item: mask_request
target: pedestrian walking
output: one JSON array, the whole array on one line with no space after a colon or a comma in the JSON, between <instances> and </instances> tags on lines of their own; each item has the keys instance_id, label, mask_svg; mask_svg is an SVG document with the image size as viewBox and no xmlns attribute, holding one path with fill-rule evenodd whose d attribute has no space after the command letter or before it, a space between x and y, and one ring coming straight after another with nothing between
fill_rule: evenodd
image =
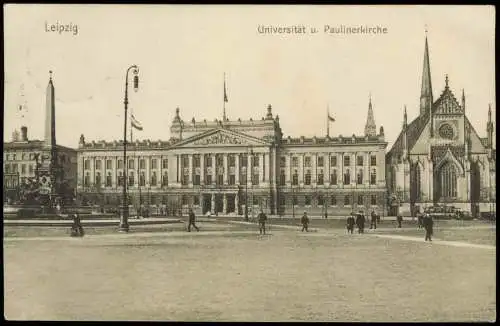
<instances>
[{"instance_id":1,"label":"pedestrian walking","mask_svg":"<svg viewBox=\"0 0 500 326\"><path fill-rule=\"evenodd\" d=\"M260 210L260 212L258 216L259 228L259 230L260 234L264 234L265 236L265 226L267 218L266 214L262 211L264 210Z\"/></svg>"},{"instance_id":2,"label":"pedestrian walking","mask_svg":"<svg viewBox=\"0 0 500 326\"><path fill-rule=\"evenodd\" d=\"M423 221L423 225L425 229L426 232L425 237L425 241L432 241L431 236L432 238L433 232L433 221L432 217L428 214L427 213L424 217Z\"/></svg>"},{"instance_id":3,"label":"pedestrian walking","mask_svg":"<svg viewBox=\"0 0 500 326\"><path fill-rule=\"evenodd\" d=\"M423 218L422 214L419 213L417 216L417 228L420 229L423 227Z\"/></svg>"},{"instance_id":4,"label":"pedestrian walking","mask_svg":"<svg viewBox=\"0 0 500 326\"><path fill-rule=\"evenodd\" d=\"M356 220L356 224L358 228L358 234L360 234L364 233L365 219L364 213L360 212L357 214Z\"/></svg>"},{"instance_id":5,"label":"pedestrian walking","mask_svg":"<svg viewBox=\"0 0 500 326\"><path fill-rule=\"evenodd\" d=\"M73 223L71 229L71 236L74 237L83 237L84 235L84 230L81 224L80 218L78 213L77 212L73 214Z\"/></svg>"},{"instance_id":6,"label":"pedestrian walking","mask_svg":"<svg viewBox=\"0 0 500 326\"><path fill-rule=\"evenodd\" d=\"M303 233L304 229L307 233L308 231L308 229L309 219L305 210L304 213L302 217L301 218L302 230L301 230Z\"/></svg>"},{"instance_id":7,"label":"pedestrian walking","mask_svg":"<svg viewBox=\"0 0 500 326\"><path fill-rule=\"evenodd\" d=\"M346 226L348 234L353 234L354 227L355 223L355 219L352 213L351 215L349 215L346 222Z\"/></svg>"},{"instance_id":8,"label":"pedestrian walking","mask_svg":"<svg viewBox=\"0 0 500 326\"><path fill-rule=\"evenodd\" d=\"M371 213L370 229L376 229L377 227L377 215L373 209Z\"/></svg>"},{"instance_id":9,"label":"pedestrian walking","mask_svg":"<svg viewBox=\"0 0 500 326\"><path fill-rule=\"evenodd\" d=\"M403 217L399 214L397 217L398 228L401 228L402 226Z\"/></svg>"},{"instance_id":10,"label":"pedestrian walking","mask_svg":"<svg viewBox=\"0 0 500 326\"><path fill-rule=\"evenodd\" d=\"M191 232L191 226L193 226L199 233L199 228L196 226L195 221L195 215L193 210L191 208L189 211L189 219L188 228L188 232Z\"/></svg>"}]
</instances>

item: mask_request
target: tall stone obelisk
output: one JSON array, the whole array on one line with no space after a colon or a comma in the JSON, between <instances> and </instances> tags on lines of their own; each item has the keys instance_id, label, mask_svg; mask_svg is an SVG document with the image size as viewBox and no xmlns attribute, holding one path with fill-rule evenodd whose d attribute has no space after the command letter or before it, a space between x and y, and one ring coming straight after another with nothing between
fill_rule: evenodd
<instances>
[{"instance_id":1,"label":"tall stone obelisk","mask_svg":"<svg viewBox=\"0 0 500 326\"><path fill-rule=\"evenodd\" d=\"M50 77L46 92L46 110L45 133L45 147L55 148L56 144L55 121L55 91L52 79L52 71L49 71Z\"/></svg>"},{"instance_id":2,"label":"tall stone obelisk","mask_svg":"<svg viewBox=\"0 0 500 326\"><path fill-rule=\"evenodd\" d=\"M46 111L44 149L42 153L40 172L39 170L40 190L43 195L49 195L49 201L52 206L55 200L59 195L59 188L63 177L60 170L60 165L58 160L56 140L55 111L55 91L52 79L52 71L49 71L50 75L49 81L46 92Z\"/></svg>"}]
</instances>

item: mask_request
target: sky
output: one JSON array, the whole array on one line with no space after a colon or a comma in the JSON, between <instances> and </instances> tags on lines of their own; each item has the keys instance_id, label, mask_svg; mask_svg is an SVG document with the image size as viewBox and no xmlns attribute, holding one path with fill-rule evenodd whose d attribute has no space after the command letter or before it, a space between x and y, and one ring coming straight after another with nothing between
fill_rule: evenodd
<instances>
[{"instance_id":1,"label":"sky","mask_svg":"<svg viewBox=\"0 0 500 326\"><path fill-rule=\"evenodd\" d=\"M356 6L160 5L70 5L4 4L4 139L10 141L14 129L27 124L29 139L43 139L45 120L45 94L51 69L56 93L56 137L59 144L76 148L81 134L89 141L123 139L125 71L133 64L139 65L140 86L137 93L129 91L129 107L145 129L133 135L139 139L166 140L170 138L170 127L177 106L184 121L222 118L224 72L228 98L226 105L227 117L233 120L265 117L268 104L272 105L274 114L278 114L284 136L326 136L327 107L336 121L330 124L330 136L363 135L370 95L377 129L382 125L390 148L402 128L403 106L407 106L409 122L418 115L424 44L427 29L434 99L441 94L448 73L450 87L458 100L465 89L467 115L481 137L486 137L487 107L491 103L495 120L495 10L493 6ZM332 27L349 26L379 26L388 32L380 34L344 34L323 32L326 24ZM306 34L279 34L259 33L259 25L267 27L306 26ZM67 26L61 33L49 30L56 24ZM25 111L17 110L20 104L24 105ZM310 28L316 28L318 33L310 33Z\"/></svg>"}]
</instances>

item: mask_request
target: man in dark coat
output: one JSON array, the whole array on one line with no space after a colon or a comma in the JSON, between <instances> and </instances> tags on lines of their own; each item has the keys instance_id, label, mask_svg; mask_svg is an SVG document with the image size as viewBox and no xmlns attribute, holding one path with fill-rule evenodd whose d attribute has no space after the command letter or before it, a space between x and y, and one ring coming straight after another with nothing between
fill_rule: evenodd
<instances>
[{"instance_id":1,"label":"man in dark coat","mask_svg":"<svg viewBox=\"0 0 500 326\"><path fill-rule=\"evenodd\" d=\"M74 237L82 237L84 236L84 232L79 215L76 211L73 216L73 223L71 229L71 236Z\"/></svg>"},{"instance_id":2,"label":"man in dark coat","mask_svg":"<svg viewBox=\"0 0 500 326\"><path fill-rule=\"evenodd\" d=\"M364 233L365 219L364 214L363 216L362 212L357 213L356 224L358 227L358 233Z\"/></svg>"},{"instance_id":3,"label":"man in dark coat","mask_svg":"<svg viewBox=\"0 0 500 326\"><path fill-rule=\"evenodd\" d=\"M371 213L371 218L370 229L376 229L377 227L377 215L373 209Z\"/></svg>"},{"instance_id":4,"label":"man in dark coat","mask_svg":"<svg viewBox=\"0 0 500 326\"><path fill-rule=\"evenodd\" d=\"M433 221L432 217L428 214L427 213L424 217L423 221L423 225L425 229L426 233L425 237L425 241L432 241L431 236L432 238L433 232Z\"/></svg>"},{"instance_id":5,"label":"man in dark coat","mask_svg":"<svg viewBox=\"0 0 500 326\"><path fill-rule=\"evenodd\" d=\"M302 232L305 230L307 233L308 231L308 229L309 219L307 215L307 213L305 210L304 213L302 217L301 216Z\"/></svg>"},{"instance_id":6,"label":"man in dark coat","mask_svg":"<svg viewBox=\"0 0 500 326\"><path fill-rule=\"evenodd\" d=\"M355 223L355 219L353 215L353 213L352 212L350 216L348 216L346 226L347 228L347 232L353 234L353 231Z\"/></svg>"},{"instance_id":7,"label":"man in dark coat","mask_svg":"<svg viewBox=\"0 0 500 326\"><path fill-rule=\"evenodd\" d=\"M191 224L198 232L199 230L199 229L195 224L195 215L193 210L191 208L189 211L189 217L188 232L191 232Z\"/></svg>"},{"instance_id":8,"label":"man in dark coat","mask_svg":"<svg viewBox=\"0 0 500 326\"><path fill-rule=\"evenodd\" d=\"M401 215L398 215L397 218L398 228L401 228L402 227L402 223L403 219Z\"/></svg>"},{"instance_id":9,"label":"man in dark coat","mask_svg":"<svg viewBox=\"0 0 500 326\"><path fill-rule=\"evenodd\" d=\"M258 216L259 226L259 230L260 234L264 234L265 236L265 226L267 218L266 214L262 211L264 210L260 210L260 212Z\"/></svg>"}]
</instances>

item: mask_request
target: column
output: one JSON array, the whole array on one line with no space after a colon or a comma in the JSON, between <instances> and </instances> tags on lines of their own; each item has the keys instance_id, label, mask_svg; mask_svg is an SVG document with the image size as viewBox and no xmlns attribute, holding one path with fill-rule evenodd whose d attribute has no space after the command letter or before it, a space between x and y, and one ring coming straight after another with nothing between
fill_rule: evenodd
<instances>
[{"instance_id":1,"label":"column","mask_svg":"<svg viewBox=\"0 0 500 326\"><path fill-rule=\"evenodd\" d=\"M237 194L235 194L235 212L238 216L239 208L239 195Z\"/></svg>"},{"instance_id":2,"label":"column","mask_svg":"<svg viewBox=\"0 0 500 326\"><path fill-rule=\"evenodd\" d=\"M252 181L253 167L251 165L252 162L251 161L252 155L248 154L247 155L247 182L248 186L250 186Z\"/></svg>"},{"instance_id":3,"label":"column","mask_svg":"<svg viewBox=\"0 0 500 326\"><path fill-rule=\"evenodd\" d=\"M215 214L215 195L213 192L211 195L211 213L214 214Z\"/></svg>"},{"instance_id":4,"label":"column","mask_svg":"<svg viewBox=\"0 0 500 326\"><path fill-rule=\"evenodd\" d=\"M433 202L434 198L434 192L433 194L434 189L433 184L434 180L433 176L433 172L434 168L433 169L433 164L432 160L429 160L428 179L429 190L429 194L428 199L429 197L429 202Z\"/></svg>"},{"instance_id":5,"label":"column","mask_svg":"<svg viewBox=\"0 0 500 326\"><path fill-rule=\"evenodd\" d=\"M91 161L91 174L90 172L91 177L90 184L94 184L95 186L95 166L96 158L97 157L93 156L90 161Z\"/></svg>"},{"instance_id":6,"label":"column","mask_svg":"<svg viewBox=\"0 0 500 326\"><path fill-rule=\"evenodd\" d=\"M304 182L304 154L301 154L299 157L299 181L299 185L303 186Z\"/></svg>"},{"instance_id":7,"label":"column","mask_svg":"<svg viewBox=\"0 0 500 326\"><path fill-rule=\"evenodd\" d=\"M223 155L223 181L224 185L227 185L228 183L228 176L229 172L228 165L228 155L229 154L225 153ZM225 210L224 211L225 213Z\"/></svg>"},{"instance_id":8,"label":"column","mask_svg":"<svg viewBox=\"0 0 500 326\"><path fill-rule=\"evenodd\" d=\"M337 161L340 165L340 169L338 169L339 174L337 179L339 186L343 188L344 182L344 152L341 152L339 156L337 157L341 158Z\"/></svg>"},{"instance_id":9,"label":"column","mask_svg":"<svg viewBox=\"0 0 500 326\"><path fill-rule=\"evenodd\" d=\"M240 183L240 153L236 153L238 154L235 154L235 181L236 185L239 185Z\"/></svg>"},{"instance_id":10,"label":"column","mask_svg":"<svg viewBox=\"0 0 500 326\"><path fill-rule=\"evenodd\" d=\"M318 171L317 162L318 154L316 153L312 155L311 156L311 183L313 187L316 187L317 185L317 169Z\"/></svg>"},{"instance_id":11,"label":"column","mask_svg":"<svg viewBox=\"0 0 500 326\"><path fill-rule=\"evenodd\" d=\"M328 151L324 157L324 170L323 168L324 174L324 181L325 187L329 187L330 185L330 177L331 173L330 160L330 154Z\"/></svg>"},{"instance_id":12,"label":"column","mask_svg":"<svg viewBox=\"0 0 500 326\"><path fill-rule=\"evenodd\" d=\"M227 194L223 194L223 213L226 214L227 212Z\"/></svg>"},{"instance_id":13,"label":"column","mask_svg":"<svg viewBox=\"0 0 500 326\"><path fill-rule=\"evenodd\" d=\"M193 156L194 155L190 154L188 156L188 170L189 176L188 178L189 186L192 186L193 184Z\"/></svg>"},{"instance_id":14,"label":"column","mask_svg":"<svg viewBox=\"0 0 500 326\"><path fill-rule=\"evenodd\" d=\"M264 178L263 180L268 182L269 184L271 180L271 162L269 153L264 153L264 159L263 157L264 165Z\"/></svg>"},{"instance_id":15,"label":"column","mask_svg":"<svg viewBox=\"0 0 500 326\"><path fill-rule=\"evenodd\" d=\"M370 186L370 181L371 159L371 152L368 152L364 155L366 162L364 162L364 166L363 173L364 173L363 177L367 179L364 180L365 185Z\"/></svg>"},{"instance_id":16,"label":"column","mask_svg":"<svg viewBox=\"0 0 500 326\"><path fill-rule=\"evenodd\" d=\"M147 187L151 186L150 185L151 179L151 164L152 156L147 156L147 159L145 159L146 168L145 185ZM149 201L149 198L148 199Z\"/></svg>"},{"instance_id":17,"label":"column","mask_svg":"<svg viewBox=\"0 0 500 326\"><path fill-rule=\"evenodd\" d=\"M259 165L259 185L262 182L264 174L264 154L262 153L258 153Z\"/></svg>"},{"instance_id":18,"label":"column","mask_svg":"<svg viewBox=\"0 0 500 326\"><path fill-rule=\"evenodd\" d=\"M213 154L211 155L212 163L212 184L215 184L216 182L216 168L217 170L216 163L216 159L215 154Z\"/></svg>"},{"instance_id":19,"label":"column","mask_svg":"<svg viewBox=\"0 0 500 326\"><path fill-rule=\"evenodd\" d=\"M112 182L115 186L115 188L118 187L118 177L119 173L118 168L118 160L119 160L118 156L115 156L114 172L114 180L112 180Z\"/></svg>"},{"instance_id":20,"label":"column","mask_svg":"<svg viewBox=\"0 0 500 326\"><path fill-rule=\"evenodd\" d=\"M284 156L286 157L285 166L286 180L285 180L287 185L291 185L293 180L292 179L293 172L292 161L292 156L290 153L288 156ZM281 174L281 171L280 172Z\"/></svg>"},{"instance_id":21,"label":"column","mask_svg":"<svg viewBox=\"0 0 500 326\"><path fill-rule=\"evenodd\" d=\"M204 185L205 183L205 156L204 154L200 154L200 185ZM201 204L201 201L200 202Z\"/></svg>"}]
</instances>

